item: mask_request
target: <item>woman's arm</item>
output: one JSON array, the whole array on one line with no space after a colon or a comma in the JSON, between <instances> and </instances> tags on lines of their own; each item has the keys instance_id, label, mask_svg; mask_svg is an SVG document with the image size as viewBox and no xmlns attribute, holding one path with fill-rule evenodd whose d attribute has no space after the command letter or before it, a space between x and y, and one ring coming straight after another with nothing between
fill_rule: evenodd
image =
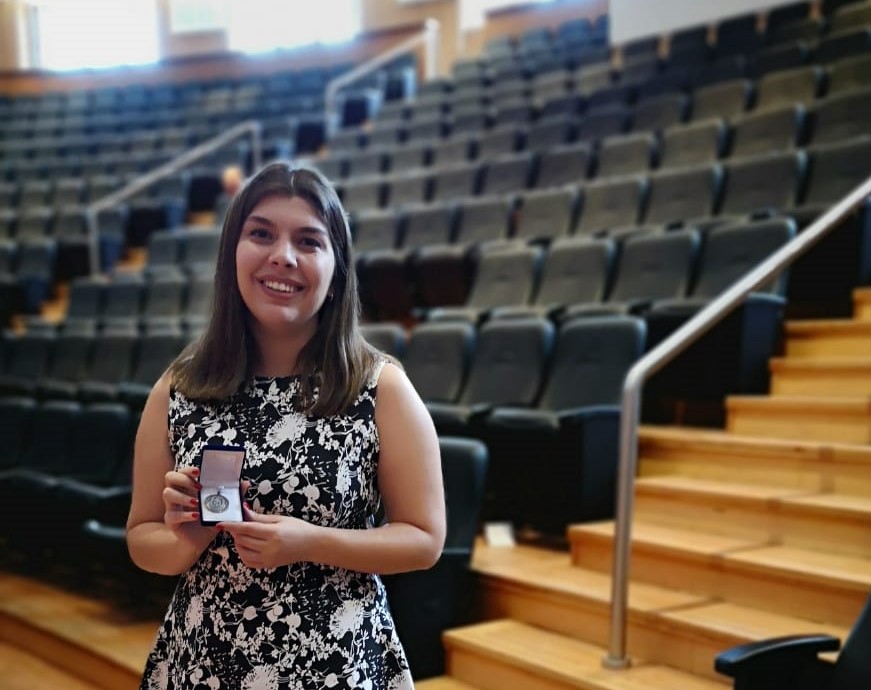
<instances>
[{"instance_id":1,"label":"woman's arm","mask_svg":"<svg viewBox=\"0 0 871 690\"><path fill-rule=\"evenodd\" d=\"M143 570L168 575L180 574L193 565L214 537L215 530L200 525L196 499L198 484L194 467L174 472L174 462L170 450L167 425L169 396L169 379L165 374L153 387L143 411L135 442L132 502L127 524L127 544L132 561Z\"/></svg>"},{"instance_id":2,"label":"woman's arm","mask_svg":"<svg viewBox=\"0 0 871 690\"><path fill-rule=\"evenodd\" d=\"M375 419L380 439L378 479L386 514L386 525L375 529L357 530L320 527L289 517L256 514L247 510L245 523L226 523L221 526L232 534L243 561L251 567L274 567L300 561L310 561L357 571L387 574L427 568L434 564L441 553L445 537L445 507L438 438L429 414L407 377L397 366L385 364L378 385Z\"/></svg>"}]
</instances>

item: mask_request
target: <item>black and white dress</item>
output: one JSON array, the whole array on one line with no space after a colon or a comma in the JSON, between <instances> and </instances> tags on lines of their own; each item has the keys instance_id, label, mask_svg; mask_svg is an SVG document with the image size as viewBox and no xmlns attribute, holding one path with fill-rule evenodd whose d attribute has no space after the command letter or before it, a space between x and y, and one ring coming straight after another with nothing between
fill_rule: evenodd
<instances>
[{"instance_id":1,"label":"black and white dress","mask_svg":"<svg viewBox=\"0 0 871 690\"><path fill-rule=\"evenodd\" d=\"M414 687L387 604L384 588L379 576L311 563L256 570L243 565L228 534L220 533L196 563L180 580L144 672L141 690L316 690L327 689L406 690ZM172 390L169 405L170 445L178 467L195 465L205 444L245 446L246 456L243 476L252 482L247 499L255 512L294 516L319 525L349 529L369 529L380 501L376 478L379 442L374 416L378 368L372 380L346 414L323 418L307 417L298 407L298 378L256 378L230 400L213 406L191 401Z\"/></svg>"}]
</instances>

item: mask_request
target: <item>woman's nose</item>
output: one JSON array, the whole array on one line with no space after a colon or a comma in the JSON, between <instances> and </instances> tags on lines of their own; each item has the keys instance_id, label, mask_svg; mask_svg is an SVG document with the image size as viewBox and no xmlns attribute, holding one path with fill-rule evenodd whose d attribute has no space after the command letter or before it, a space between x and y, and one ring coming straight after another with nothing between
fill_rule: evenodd
<instances>
[{"instance_id":1,"label":"woman's nose","mask_svg":"<svg viewBox=\"0 0 871 690\"><path fill-rule=\"evenodd\" d=\"M292 242L288 241L280 241L273 246L273 250L270 259L275 264L280 265L291 266L296 265L296 254Z\"/></svg>"}]
</instances>

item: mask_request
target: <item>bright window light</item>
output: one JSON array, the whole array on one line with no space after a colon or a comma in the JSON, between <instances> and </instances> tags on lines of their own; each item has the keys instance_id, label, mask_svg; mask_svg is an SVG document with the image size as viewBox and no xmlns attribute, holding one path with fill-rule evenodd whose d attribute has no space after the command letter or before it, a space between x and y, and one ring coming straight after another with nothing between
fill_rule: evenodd
<instances>
[{"instance_id":1,"label":"bright window light","mask_svg":"<svg viewBox=\"0 0 871 690\"><path fill-rule=\"evenodd\" d=\"M38 41L36 54L39 68L52 70L67 70L153 63L158 60L158 42L156 4L154 0L75 0L38 0L32 3L37 11L37 29Z\"/></svg>"},{"instance_id":2,"label":"bright window light","mask_svg":"<svg viewBox=\"0 0 871 690\"><path fill-rule=\"evenodd\" d=\"M360 30L359 0L314 0L306 5L304 11L291 12L288 0L245 0L245 2L230 3L228 34L230 49L248 53L261 53L283 48L290 48L318 43L336 43L352 39Z\"/></svg>"},{"instance_id":3,"label":"bright window light","mask_svg":"<svg viewBox=\"0 0 871 690\"><path fill-rule=\"evenodd\" d=\"M229 5L228 0L169 0L169 8L170 30L173 33L198 32L205 31L224 30L228 23L228 18Z\"/></svg>"}]
</instances>

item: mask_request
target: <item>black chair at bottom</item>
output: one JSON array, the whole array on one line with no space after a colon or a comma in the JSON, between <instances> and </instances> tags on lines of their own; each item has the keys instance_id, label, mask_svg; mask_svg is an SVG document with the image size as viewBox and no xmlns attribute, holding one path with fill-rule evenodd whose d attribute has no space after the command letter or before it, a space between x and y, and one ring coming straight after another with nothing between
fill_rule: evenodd
<instances>
[{"instance_id":1,"label":"black chair at bottom","mask_svg":"<svg viewBox=\"0 0 871 690\"><path fill-rule=\"evenodd\" d=\"M734 690L773 690L783 688L791 690L862 690L871 687L871 634L871 596L869 596L834 664L818 658L818 653L836 651L840 646L840 640L827 634L797 635L763 640L735 647L719 654L715 659L715 669L720 673L734 679Z\"/></svg>"},{"instance_id":2,"label":"black chair at bottom","mask_svg":"<svg viewBox=\"0 0 871 690\"><path fill-rule=\"evenodd\" d=\"M440 442L447 514L447 531L444 549L437 563L430 569L383 577L396 628L403 643L413 676L417 680L442 674L444 667L444 655L441 636L445 629L459 624L461 613L469 608L467 598L471 590L469 565L475 540L488 460L487 449L481 441L441 436Z\"/></svg>"}]
</instances>

